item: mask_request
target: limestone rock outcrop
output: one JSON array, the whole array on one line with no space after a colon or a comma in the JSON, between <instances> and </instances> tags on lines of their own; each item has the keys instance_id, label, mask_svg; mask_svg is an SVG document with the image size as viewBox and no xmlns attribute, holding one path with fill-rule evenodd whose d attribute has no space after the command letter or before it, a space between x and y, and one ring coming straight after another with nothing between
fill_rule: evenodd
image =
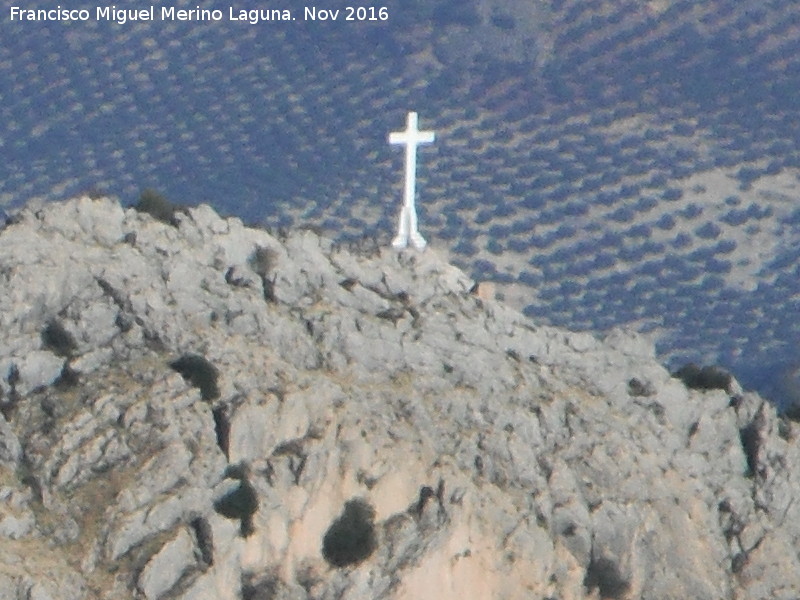
<instances>
[{"instance_id":1,"label":"limestone rock outcrop","mask_svg":"<svg viewBox=\"0 0 800 600\"><path fill-rule=\"evenodd\" d=\"M800 594L800 488L798 426L732 380L712 389L691 389L657 363L650 341L618 329L601 337L540 326L505 306L471 293L474 283L431 250L421 254L360 245L338 247L307 230L272 236L201 206L177 213L171 225L107 199L80 198L17 214L0 233L0 600L125 598L154 600L357 599L519 599L640 598L644 599L797 598Z\"/></svg>"}]
</instances>

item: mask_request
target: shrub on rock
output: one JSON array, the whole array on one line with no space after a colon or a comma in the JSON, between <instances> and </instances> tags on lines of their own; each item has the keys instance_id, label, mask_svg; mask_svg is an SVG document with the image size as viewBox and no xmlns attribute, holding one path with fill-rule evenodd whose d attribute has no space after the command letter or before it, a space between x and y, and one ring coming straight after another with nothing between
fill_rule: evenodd
<instances>
[{"instance_id":1,"label":"shrub on rock","mask_svg":"<svg viewBox=\"0 0 800 600\"><path fill-rule=\"evenodd\" d=\"M174 226L176 225L175 214L180 208L152 189L148 188L143 190L138 201L134 206L135 210L151 215L155 219Z\"/></svg>"},{"instance_id":2,"label":"shrub on rock","mask_svg":"<svg viewBox=\"0 0 800 600\"><path fill-rule=\"evenodd\" d=\"M239 479L239 485L214 502L215 511L226 518L239 519L241 523L240 532L243 537L249 536L253 531L252 515L258 510L258 499L256 491L247 478L247 469L239 466L233 466L228 469L228 478Z\"/></svg>"},{"instance_id":3,"label":"shrub on rock","mask_svg":"<svg viewBox=\"0 0 800 600\"><path fill-rule=\"evenodd\" d=\"M55 319L51 319L47 324L43 330L41 336L44 346L59 356L70 357L77 348L77 344L71 333L67 331L61 323Z\"/></svg>"},{"instance_id":4,"label":"shrub on rock","mask_svg":"<svg viewBox=\"0 0 800 600\"><path fill-rule=\"evenodd\" d=\"M168 364L171 368L181 374L184 379L193 386L198 388L201 392L203 400L210 401L220 397L220 392L217 384L218 376L218 371L209 361L200 355L192 354L185 354L178 359Z\"/></svg>"},{"instance_id":5,"label":"shrub on rock","mask_svg":"<svg viewBox=\"0 0 800 600\"><path fill-rule=\"evenodd\" d=\"M275 267L277 256L276 252L272 249L267 247L257 246L251 255L248 260L250 266L253 270L260 278L262 282L264 299L268 302L276 302L275 287L276 275L270 276Z\"/></svg>"},{"instance_id":6,"label":"shrub on rock","mask_svg":"<svg viewBox=\"0 0 800 600\"><path fill-rule=\"evenodd\" d=\"M590 562L583 582L588 592L597 587L601 598L608 599L615 599L622 598L628 591L630 584L620 574L619 568L615 562L609 559L600 557L596 559L593 557Z\"/></svg>"},{"instance_id":7,"label":"shrub on rock","mask_svg":"<svg viewBox=\"0 0 800 600\"><path fill-rule=\"evenodd\" d=\"M732 380L732 375L720 367L712 366L708 366L700 367L693 363L689 363L673 373L673 377L681 379L688 388L693 389L704 390L721 389L725 391L729 391Z\"/></svg>"},{"instance_id":8,"label":"shrub on rock","mask_svg":"<svg viewBox=\"0 0 800 600\"><path fill-rule=\"evenodd\" d=\"M267 247L257 246L249 258L248 261L251 267L255 273L262 277L268 276L274 268L277 256L275 251Z\"/></svg>"},{"instance_id":9,"label":"shrub on rock","mask_svg":"<svg viewBox=\"0 0 800 600\"><path fill-rule=\"evenodd\" d=\"M277 598L280 586L278 578L274 576L265 578L258 580L254 580L252 575L244 575L242 583L241 594L242 600L263 600Z\"/></svg>"},{"instance_id":10,"label":"shrub on rock","mask_svg":"<svg viewBox=\"0 0 800 600\"><path fill-rule=\"evenodd\" d=\"M371 505L360 498L346 502L342 515L331 524L324 537L322 551L324 557L332 566L341 567L358 564L370 556L376 548L377 544L374 522L375 511Z\"/></svg>"}]
</instances>

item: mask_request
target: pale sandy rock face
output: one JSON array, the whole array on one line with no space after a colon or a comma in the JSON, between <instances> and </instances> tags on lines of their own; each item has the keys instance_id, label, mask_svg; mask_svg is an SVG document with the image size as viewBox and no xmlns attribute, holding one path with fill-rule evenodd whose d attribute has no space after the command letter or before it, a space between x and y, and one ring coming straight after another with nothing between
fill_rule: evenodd
<instances>
[{"instance_id":1,"label":"pale sandy rock face","mask_svg":"<svg viewBox=\"0 0 800 600\"><path fill-rule=\"evenodd\" d=\"M797 426L733 382L726 389L690 390L655 361L652 343L622 330L600 337L540 326L482 293L475 295L472 282L433 251L347 251L305 231L277 237L198 207L177 215L175 227L105 200L83 199L28 212L0 233L0 269L10 292L0 294L0 537L0 598L145 598L149 600L435 598L460 600L552 598L796 598L800 593L798 475Z\"/></svg>"}]
</instances>

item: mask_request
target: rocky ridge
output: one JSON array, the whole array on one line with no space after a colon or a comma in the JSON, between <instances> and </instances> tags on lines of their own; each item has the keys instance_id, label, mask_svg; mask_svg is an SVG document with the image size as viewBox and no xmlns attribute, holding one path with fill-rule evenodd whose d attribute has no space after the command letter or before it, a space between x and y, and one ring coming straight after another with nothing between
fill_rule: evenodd
<instances>
[{"instance_id":1,"label":"rocky ridge","mask_svg":"<svg viewBox=\"0 0 800 600\"><path fill-rule=\"evenodd\" d=\"M730 379L691 380L692 390L658 364L650 341L619 329L602 338L539 325L500 303L482 297L478 286L434 251L399 253L367 244L339 247L307 230L272 236L201 206L177 213L169 224L106 199L84 198L19 212L0 233L0 562L0 600L99 598L194 599L519 598L796 598L800 593L797 425Z\"/></svg>"},{"instance_id":2,"label":"rocky ridge","mask_svg":"<svg viewBox=\"0 0 800 600\"><path fill-rule=\"evenodd\" d=\"M90 23L64 29L2 21L5 44L0 49L0 89L4 90L0 136L12 151L0 168L0 205L14 208L31 199L67 198L91 189L135 199L144 181L177 202L206 202L248 220L293 227L314 224L342 241L395 227L403 154L384 139L404 122L407 110L419 110L422 126L436 131L437 142L421 151L419 172L420 219L426 239L453 252L453 261L474 277L503 285L505 296L539 322L590 332L620 326L659 332L658 357L673 368L690 360L724 365L749 387L782 404L800 403L800 325L794 316L800 308L800 213L797 209L800 136L796 115L800 44L796 2L756 0L660 1L390 0L388 22L323 27L277 28L272 36L238 22L203 24L157 21L113 27Z\"/></svg>"}]
</instances>

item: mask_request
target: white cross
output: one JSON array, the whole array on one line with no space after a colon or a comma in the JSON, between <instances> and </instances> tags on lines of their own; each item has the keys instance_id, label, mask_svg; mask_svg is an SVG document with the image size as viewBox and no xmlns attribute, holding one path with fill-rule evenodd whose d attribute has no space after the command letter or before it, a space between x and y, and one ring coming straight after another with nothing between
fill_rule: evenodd
<instances>
[{"instance_id":1,"label":"white cross","mask_svg":"<svg viewBox=\"0 0 800 600\"><path fill-rule=\"evenodd\" d=\"M419 131L417 127L418 123L418 116L416 112L409 112L407 118L407 126L405 131L389 133L389 144L402 144L406 145L405 162L405 180L404 201L399 220L398 232L392 243L393 247L397 249L405 248L410 240L414 247L420 250L424 249L427 243L418 230L418 226L415 205L415 185L416 155L417 145L431 143L435 140L434 131Z\"/></svg>"}]
</instances>

